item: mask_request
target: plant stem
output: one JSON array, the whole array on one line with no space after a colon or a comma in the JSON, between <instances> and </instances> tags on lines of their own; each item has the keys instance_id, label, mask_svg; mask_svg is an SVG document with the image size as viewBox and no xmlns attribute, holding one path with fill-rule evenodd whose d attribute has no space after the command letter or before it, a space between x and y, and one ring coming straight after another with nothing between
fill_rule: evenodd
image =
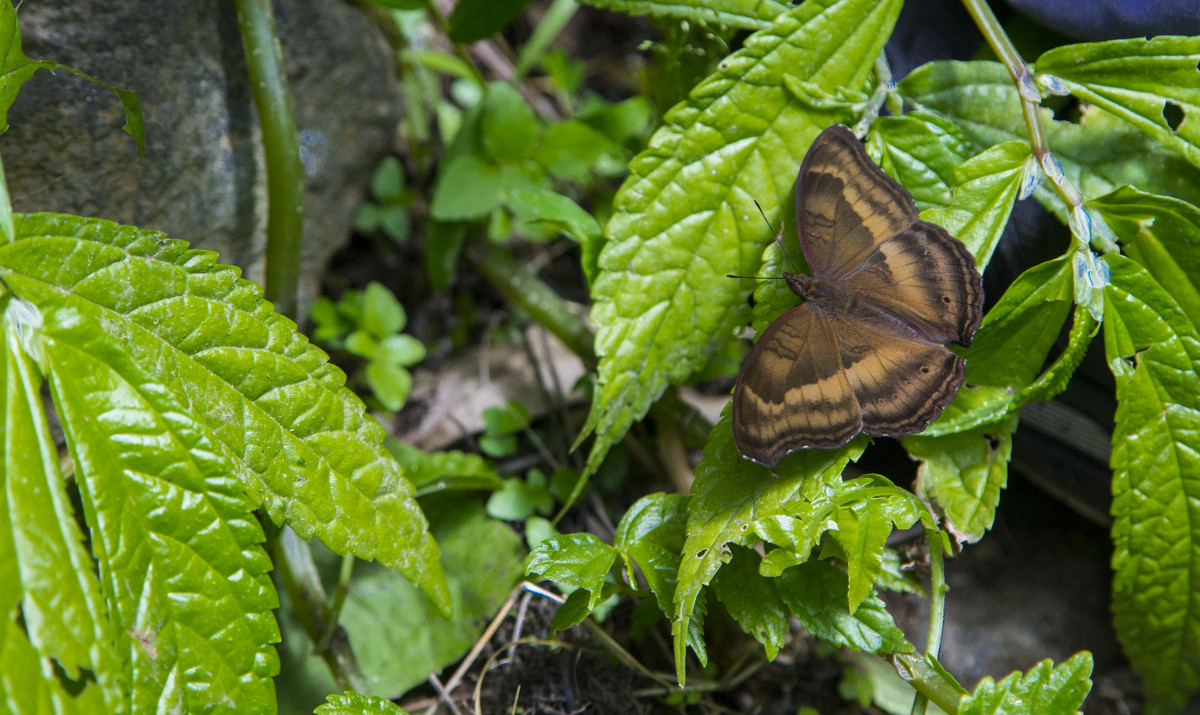
<instances>
[{"instance_id":1,"label":"plant stem","mask_svg":"<svg viewBox=\"0 0 1200 715\"><path fill-rule=\"evenodd\" d=\"M1028 132L1031 151L1041 169L1050 180L1055 191L1068 208L1072 233L1082 243L1089 246L1094 240L1103 252L1118 251L1116 244L1105 236L1093 232L1090 227L1091 220L1083 209L1083 196L1063 174L1061 165L1053 156L1049 148L1040 104L1041 96L1031 74L1029 66L1024 62L985 0L963 0L964 5L989 45L1009 71L1017 87Z\"/></svg>"},{"instance_id":2,"label":"plant stem","mask_svg":"<svg viewBox=\"0 0 1200 715\"><path fill-rule=\"evenodd\" d=\"M929 545L931 573L931 592L930 619L925 656L930 661L937 661L943 632L945 611L945 596L948 590L945 580L943 544L943 532L935 528L927 528L926 535ZM915 697L911 711L912 715L924 715L928 698L924 693L918 692Z\"/></svg>"},{"instance_id":3,"label":"plant stem","mask_svg":"<svg viewBox=\"0 0 1200 715\"><path fill-rule=\"evenodd\" d=\"M524 309L541 325L557 337L584 362L586 369L595 370L596 361L593 345L594 335L581 316L562 298L548 286L525 264L513 258L510 252L489 240L472 238L466 255L485 279L504 294L505 298ZM651 413L678 426L683 432L684 441L688 446L699 447L704 445L712 426L702 414L680 399L672 390L668 390L651 409Z\"/></svg>"},{"instance_id":4,"label":"plant stem","mask_svg":"<svg viewBox=\"0 0 1200 715\"><path fill-rule=\"evenodd\" d=\"M303 227L303 191L304 169L301 159L298 133L284 70L281 51L269 0L235 0L237 19L247 61L247 71L259 118L267 177L268 211L264 282L264 297L273 303L277 312L296 319L301 240Z\"/></svg>"}]
</instances>

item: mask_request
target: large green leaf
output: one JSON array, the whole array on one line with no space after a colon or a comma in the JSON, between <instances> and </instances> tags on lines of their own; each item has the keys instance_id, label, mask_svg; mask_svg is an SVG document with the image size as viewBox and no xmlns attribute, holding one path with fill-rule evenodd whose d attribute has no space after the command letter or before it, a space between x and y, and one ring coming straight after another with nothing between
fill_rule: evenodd
<instances>
[{"instance_id":1,"label":"large green leaf","mask_svg":"<svg viewBox=\"0 0 1200 715\"><path fill-rule=\"evenodd\" d=\"M1161 286L1169 286L1171 295L1193 325L1200 325L1200 209L1184 201L1142 192L1126 186L1088 203L1102 215L1122 245L1125 253L1145 267Z\"/></svg>"},{"instance_id":2,"label":"large green leaf","mask_svg":"<svg viewBox=\"0 0 1200 715\"><path fill-rule=\"evenodd\" d=\"M788 4L779 0L582 0L588 4L634 15L648 15L654 17L670 17L693 21L712 22L747 30L759 30L770 26L771 21L788 9Z\"/></svg>"},{"instance_id":3,"label":"large green leaf","mask_svg":"<svg viewBox=\"0 0 1200 715\"><path fill-rule=\"evenodd\" d=\"M763 245L771 240L753 203L756 198L776 218L789 200L799 162L815 135L835 117L817 113L786 90L784 78L790 75L827 89L863 86L900 10L898 0L811 0L779 17L771 27L747 38L742 49L722 61L720 70L695 87L687 100L666 113L665 125L652 136L649 148L630 163L630 174L616 197L593 288L592 319L597 328L598 381L584 435L597 432L586 470L592 472L607 451L671 384L680 382L706 363L714 346L730 339L734 327L746 319L746 286L725 277L730 272L752 276L761 265Z\"/></svg>"},{"instance_id":4,"label":"large green leaf","mask_svg":"<svg viewBox=\"0 0 1200 715\"><path fill-rule=\"evenodd\" d=\"M59 468L56 448L42 408L40 376L21 344L36 339L37 310L8 298L0 339L0 367L4 375L0 424L2 459L0 471L0 525L0 604L2 608L3 658L0 662L0 677L9 712L41 712L36 703L65 710L129 712L128 690L129 676L114 645L119 634L127 647L129 636L111 622ZM77 696L69 694L50 669L35 666L52 660L60 664L68 677L82 680L82 668L94 674L96 683L85 686Z\"/></svg>"},{"instance_id":5,"label":"large green leaf","mask_svg":"<svg viewBox=\"0 0 1200 715\"><path fill-rule=\"evenodd\" d=\"M139 385L138 370L154 378L140 390L165 392L182 412L178 420L193 420L211 441L214 453L203 458L227 460L228 473L240 480L253 503L264 507L275 522L287 522L304 538L316 537L338 553L350 553L400 570L445 609L449 601L434 542L408 482L382 446L383 430L364 410L361 401L344 387L344 374L295 331L294 323L274 313L256 285L238 278L238 270L215 263L215 254L193 250L156 232L142 231L105 221L50 214L17 217L15 242L0 246L0 270L15 293L36 305L45 316L45 335L61 356L71 349L85 355L103 340L115 347L101 351L108 369ZM169 411L158 419L175 420Z\"/></svg>"},{"instance_id":6,"label":"large green leaf","mask_svg":"<svg viewBox=\"0 0 1200 715\"><path fill-rule=\"evenodd\" d=\"M774 659L784 645L788 632L788 612L775 587L774 582L761 574L759 570L761 558L755 550L739 546L730 546L732 558L713 578L713 591L732 617L746 633L752 636L764 646L768 659Z\"/></svg>"},{"instance_id":7,"label":"large green leaf","mask_svg":"<svg viewBox=\"0 0 1200 715\"><path fill-rule=\"evenodd\" d=\"M1073 95L1115 114L1186 157L1195 166L1200 166L1200 125L1188 116L1200 111L1200 37L1159 36L1151 39L1136 38L1060 46L1047 51L1036 62L1036 71L1053 75L1064 83Z\"/></svg>"},{"instance_id":8,"label":"large green leaf","mask_svg":"<svg viewBox=\"0 0 1200 715\"><path fill-rule=\"evenodd\" d=\"M688 627L702 590L732 555L726 544L749 546L759 538L754 526L756 521L804 511L804 506L840 479L840 474L850 459L860 455L866 440L859 438L844 448L833 450L803 450L784 457L774 473L741 457L733 441L727 405L704 450L705 457L697 467L689 509L689 517L675 595L672 624L675 646L677 677L683 683Z\"/></svg>"},{"instance_id":9,"label":"large green leaf","mask_svg":"<svg viewBox=\"0 0 1200 715\"><path fill-rule=\"evenodd\" d=\"M1113 273L1105 294L1104 330L1107 361L1116 379L1118 404L1111 459L1113 471L1113 609L1116 629L1131 663L1144 679L1150 713L1176 712L1200 686L1200 613L1195 598L1200 588L1200 333L1164 288L1145 269L1123 256L1106 256Z\"/></svg>"},{"instance_id":10,"label":"large green leaf","mask_svg":"<svg viewBox=\"0 0 1200 715\"><path fill-rule=\"evenodd\" d=\"M921 214L922 218L940 224L968 247L981 270L986 267L1002 235L1022 183L1023 169L1029 154L1028 144L1018 141L1010 141L992 147L956 167L953 172L955 184L952 200L947 207L929 209Z\"/></svg>"},{"instance_id":11,"label":"large green leaf","mask_svg":"<svg viewBox=\"0 0 1200 715\"><path fill-rule=\"evenodd\" d=\"M1062 165L1066 177L1086 196L1097 196L1110 192L1123 182L1200 205L1200 171L1176 152L1111 114L1094 107L1085 107L1078 123L1055 120L1049 108L1041 110L1050 149ZM1027 140L1027 130L1018 93L1007 70L996 62L958 62L942 61L922 65L898 83L898 90L912 101L953 121L974 144L975 151L981 151L996 144L1015 139ZM1049 192L1040 191L1037 195L1044 205L1066 219L1062 202Z\"/></svg>"},{"instance_id":12,"label":"large green leaf","mask_svg":"<svg viewBox=\"0 0 1200 715\"><path fill-rule=\"evenodd\" d=\"M811 634L827 642L871 653L911 652L914 648L893 621L882 600L872 594L852 613L847 607L845 596L847 589L847 575L837 567L825 561L814 560L794 567L783 573L777 582L779 592L790 611Z\"/></svg>"},{"instance_id":13,"label":"large green leaf","mask_svg":"<svg viewBox=\"0 0 1200 715\"><path fill-rule=\"evenodd\" d=\"M881 167L910 191L919 210L950 205L955 185L955 169L974 153L968 139L949 121L926 112L917 111L901 116L880 117L872 124L868 148Z\"/></svg>"}]
</instances>

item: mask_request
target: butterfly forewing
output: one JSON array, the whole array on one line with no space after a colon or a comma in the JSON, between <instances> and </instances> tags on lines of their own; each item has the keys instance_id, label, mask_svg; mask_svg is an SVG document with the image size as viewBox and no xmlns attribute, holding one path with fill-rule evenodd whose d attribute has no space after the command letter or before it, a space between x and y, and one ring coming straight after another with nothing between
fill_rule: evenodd
<instances>
[{"instance_id":1,"label":"butterfly forewing","mask_svg":"<svg viewBox=\"0 0 1200 715\"><path fill-rule=\"evenodd\" d=\"M744 361L738 378L733 401L734 438L740 453L772 468L786 453L807 447L835 447L844 444L862 429L861 413L840 360L836 341L827 316L817 308L805 304L790 309L765 330Z\"/></svg>"},{"instance_id":2,"label":"butterfly forewing","mask_svg":"<svg viewBox=\"0 0 1200 715\"><path fill-rule=\"evenodd\" d=\"M955 342L967 346L980 324L983 299L981 282L973 257L963 244L939 226L925 221L918 221L881 245L841 282L843 287L855 295L860 303L865 302L896 317L927 340L934 342Z\"/></svg>"},{"instance_id":3,"label":"butterfly forewing","mask_svg":"<svg viewBox=\"0 0 1200 715\"><path fill-rule=\"evenodd\" d=\"M912 225L918 218L915 203L907 192L865 156L860 143L847 128L835 124L819 135L802 162L796 189L797 224L801 248L813 277L836 280L851 273L886 240Z\"/></svg>"}]
</instances>

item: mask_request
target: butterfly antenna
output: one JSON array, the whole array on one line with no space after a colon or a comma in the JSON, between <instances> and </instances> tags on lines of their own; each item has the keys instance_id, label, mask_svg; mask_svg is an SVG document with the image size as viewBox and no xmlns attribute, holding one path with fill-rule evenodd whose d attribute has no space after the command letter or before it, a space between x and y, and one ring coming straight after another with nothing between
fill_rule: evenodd
<instances>
[{"instance_id":1,"label":"butterfly antenna","mask_svg":"<svg viewBox=\"0 0 1200 715\"><path fill-rule=\"evenodd\" d=\"M759 203L755 199L754 203L766 223L774 236L776 242L786 259L791 266L794 272L798 273L800 272L796 264L791 258L781 239L782 229L782 225L779 232L775 232Z\"/></svg>"}]
</instances>

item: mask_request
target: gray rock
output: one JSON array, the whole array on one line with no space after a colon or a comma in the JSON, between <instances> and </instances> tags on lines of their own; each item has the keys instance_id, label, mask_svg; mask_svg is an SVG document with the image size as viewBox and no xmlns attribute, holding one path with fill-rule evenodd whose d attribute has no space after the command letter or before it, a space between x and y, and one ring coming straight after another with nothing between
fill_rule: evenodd
<instances>
[{"instance_id":1,"label":"gray rock","mask_svg":"<svg viewBox=\"0 0 1200 715\"><path fill-rule=\"evenodd\" d=\"M257 117L246 75L244 56L232 3L225 0L103 2L96 0L25 2L19 11L25 53L32 59L49 59L75 67L109 83L136 91L142 104L147 139L145 161L139 164L134 140L121 130L124 120L120 103L110 91L71 75L40 71L23 88L9 116L11 128L0 139L9 187L17 212L52 211L99 217L164 232L220 254L222 262L241 266L246 276L261 283L265 235L265 176ZM401 111L392 51L381 33L360 10L347 3L318 0L276 0L274 8L301 138L307 177L300 302L303 315L314 298L325 262L344 242L371 170L388 151Z\"/></svg>"}]
</instances>

